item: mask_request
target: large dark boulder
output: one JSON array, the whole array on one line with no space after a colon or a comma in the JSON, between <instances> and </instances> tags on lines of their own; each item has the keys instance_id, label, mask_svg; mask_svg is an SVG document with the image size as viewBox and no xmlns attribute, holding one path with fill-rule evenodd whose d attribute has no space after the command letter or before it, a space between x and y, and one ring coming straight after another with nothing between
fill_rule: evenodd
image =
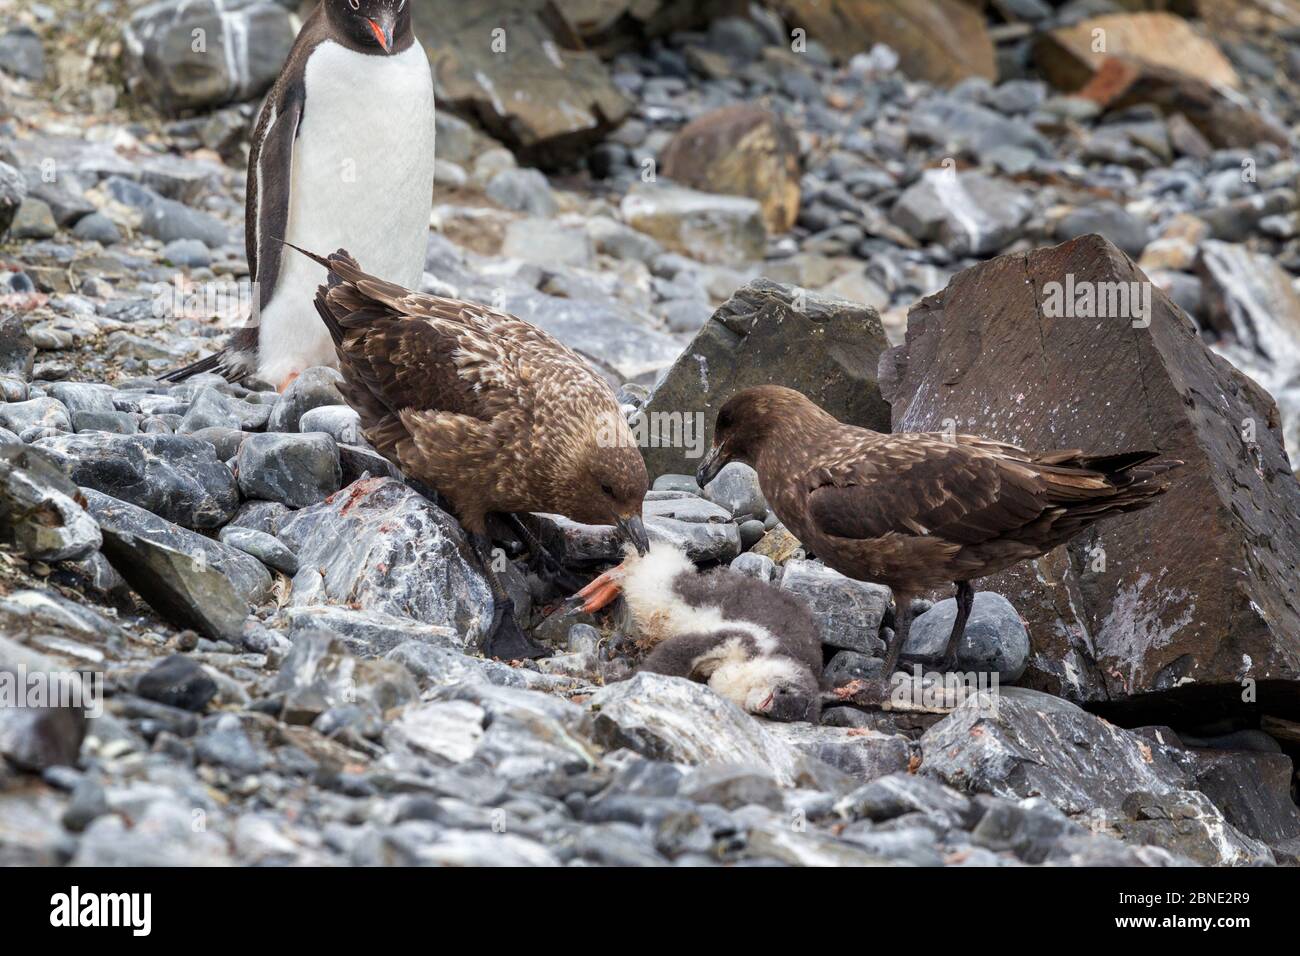
<instances>
[{"instance_id":1,"label":"large dark boulder","mask_svg":"<svg viewBox=\"0 0 1300 956\"><path fill-rule=\"evenodd\" d=\"M712 438L715 417L725 401L743 388L775 383L799 390L843 422L889 431L889 412L876 384L877 362L887 345L878 314L873 308L844 300L825 297L760 278L740 289L716 311L655 389L632 425L645 436L641 446L652 478L669 473L694 473Z\"/></svg>"},{"instance_id":2,"label":"large dark boulder","mask_svg":"<svg viewBox=\"0 0 1300 956\"><path fill-rule=\"evenodd\" d=\"M1191 322L1119 249L1092 234L1052 248L1001 257L961 272L943 291L925 299L911 311L906 343L881 359L881 391L893 406L894 432L956 429L1036 449L1083 448L1099 454L1146 448L1185 462L1164 498L1143 512L1108 520L1036 562L1026 562L982 581L979 588L1006 594L1029 624L1033 651L1023 682L1080 701L1187 703L1204 719L1208 701L1238 712L1257 704L1268 713L1300 713L1300 490L1282 447L1276 405L1261 388L1204 346ZM1077 295L1090 288L1115 307L1124 282L1150 310L1107 308L1113 317L1053 316L1068 279Z\"/></svg>"}]
</instances>

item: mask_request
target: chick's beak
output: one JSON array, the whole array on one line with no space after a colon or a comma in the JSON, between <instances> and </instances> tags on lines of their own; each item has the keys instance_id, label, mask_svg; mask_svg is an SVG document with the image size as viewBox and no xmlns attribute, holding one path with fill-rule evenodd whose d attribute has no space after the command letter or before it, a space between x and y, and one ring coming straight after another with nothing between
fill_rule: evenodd
<instances>
[{"instance_id":1,"label":"chick's beak","mask_svg":"<svg viewBox=\"0 0 1300 956\"><path fill-rule=\"evenodd\" d=\"M627 541L635 547L639 555L643 556L647 554L649 546L648 536L640 515L632 514L633 515L620 516L616 521L617 526Z\"/></svg>"},{"instance_id":2,"label":"chick's beak","mask_svg":"<svg viewBox=\"0 0 1300 956\"><path fill-rule=\"evenodd\" d=\"M697 470L696 477L697 484L702 488L706 486L715 479L727 462L723 454L722 446L713 446Z\"/></svg>"},{"instance_id":3,"label":"chick's beak","mask_svg":"<svg viewBox=\"0 0 1300 956\"><path fill-rule=\"evenodd\" d=\"M368 19L367 21L372 32L386 53L392 53L393 35L393 24L389 18L385 17L380 23L373 19Z\"/></svg>"}]
</instances>

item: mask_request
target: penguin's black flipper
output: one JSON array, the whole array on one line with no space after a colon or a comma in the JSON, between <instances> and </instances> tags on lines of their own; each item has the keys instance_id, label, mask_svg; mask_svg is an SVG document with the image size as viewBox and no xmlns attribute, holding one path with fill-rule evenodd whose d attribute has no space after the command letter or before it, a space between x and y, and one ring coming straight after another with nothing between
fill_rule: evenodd
<instances>
[{"instance_id":1,"label":"penguin's black flipper","mask_svg":"<svg viewBox=\"0 0 1300 956\"><path fill-rule=\"evenodd\" d=\"M246 216L246 246L251 276L259 291L259 308L266 308L276 288L284 252L281 237L287 236L292 182L293 156L303 105L301 88L293 84L277 85L260 114L250 153L247 208L251 215Z\"/></svg>"},{"instance_id":2,"label":"penguin's black flipper","mask_svg":"<svg viewBox=\"0 0 1300 956\"><path fill-rule=\"evenodd\" d=\"M258 310L267 307L278 281L283 245L277 238L286 234L290 202L293 150L302 114L301 89L295 86L277 83L262 108L253 137L250 151L245 232L246 251L250 273L258 299ZM160 376L160 381L179 382L199 373L214 371L233 382L244 378L257 367L258 332L255 323L235 332L226 348L192 364Z\"/></svg>"}]
</instances>

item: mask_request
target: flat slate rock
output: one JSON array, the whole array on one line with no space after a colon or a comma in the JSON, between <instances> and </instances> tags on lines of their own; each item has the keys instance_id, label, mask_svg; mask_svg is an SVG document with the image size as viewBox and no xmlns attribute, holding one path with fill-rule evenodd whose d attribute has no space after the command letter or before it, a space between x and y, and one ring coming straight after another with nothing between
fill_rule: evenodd
<instances>
[{"instance_id":1,"label":"flat slate rock","mask_svg":"<svg viewBox=\"0 0 1300 956\"><path fill-rule=\"evenodd\" d=\"M308 630L328 632L339 637L354 655L365 658L385 656L397 648L412 642L445 648L461 648L462 642L451 628L375 611L326 605L285 608L283 614L289 625L289 637Z\"/></svg>"},{"instance_id":2,"label":"flat slate rock","mask_svg":"<svg viewBox=\"0 0 1300 956\"><path fill-rule=\"evenodd\" d=\"M214 640L238 641L248 615L248 603L238 594L226 575L205 560L203 551L182 551L133 532L104 527L104 552L114 567L141 597L163 618L180 627L191 628Z\"/></svg>"},{"instance_id":3,"label":"flat slate rock","mask_svg":"<svg viewBox=\"0 0 1300 956\"><path fill-rule=\"evenodd\" d=\"M88 509L106 535L111 532L123 540L128 537L146 540L167 551L185 556L198 566L213 569L219 577L225 579L245 604L258 604L271 593L272 577L260 561L252 556L172 523L139 507L88 488L82 488ZM134 585L117 557L110 555L115 567Z\"/></svg>"}]
</instances>

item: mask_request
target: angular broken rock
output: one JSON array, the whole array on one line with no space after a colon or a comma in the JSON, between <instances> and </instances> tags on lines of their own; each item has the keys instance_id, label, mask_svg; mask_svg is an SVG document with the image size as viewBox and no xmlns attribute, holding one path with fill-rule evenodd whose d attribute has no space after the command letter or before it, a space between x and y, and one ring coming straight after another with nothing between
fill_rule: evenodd
<instances>
[{"instance_id":1,"label":"angular broken rock","mask_svg":"<svg viewBox=\"0 0 1300 956\"><path fill-rule=\"evenodd\" d=\"M473 702L461 700L427 702L405 708L400 716L385 730L385 742L390 748L407 750L435 758L442 764L456 764L465 762L473 756L484 734L485 711Z\"/></svg>"},{"instance_id":2,"label":"angular broken rock","mask_svg":"<svg viewBox=\"0 0 1300 956\"><path fill-rule=\"evenodd\" d=\"M197 109L250 99L263 93L274 82L295 38L288 9L268 0L161 0L135 11L123 32L129 88L169 112Z\"/></svg>"},{"instance_id":3,"label":"angular broken rock","mask_svg":"<svg viewBox=\"0 0 1300 956\"><path fill-rule=\"evenodd\" d=\"M607 686L592 696L589 703L595 717L596 741L607 748L626 747L650 758L694 764L723 763L756 765L765 768L782 786L794 786L822 778L828 769L771 731L766 723L752 717L705 686L685 679L641 672L630 680Z\"/></svg>"},{"instance_id":4,"label":"angular broken rock","mask_svg":"<svg viewBox=\"0 0 1300 956\"><path fill-rule=\"evenodd\" d=\"M600 762L599 748L591 741L591 719L588 713L569 701L536 691L500 686L478 680L445 686L432 692L434 700L467 702L481 709L486 714L482 739L475 750L475 762L490 768L494 775L517 785L538 785L557 776L587 772Z\"/></svg>"},{"instance_id":5,"label":"angular broken rock","mask_svg":"<svg viewBox=\"0 0 1300 956\"><path fill-rule=\"evenodd\" d=\"M1105 721L1060 698L1022 688L1002 688L999 694L983 693L970 698L921 737L922 772L964 792L987 793L1011 799L1040 796L1069 815L1082 814L1095 808L1120 815L1125 800L1136 790L1163 795L1187 788L1188 779L1175 760L1173 750Z\"/></svg>"},{"instance_id":6,"label":"angular broken rock","mask_svg":"<svg viewBox=\"0 0 1300 956\"><path fill-rule=\"evenodd\" d=\"M301 510L283 524L277 536L298 554L300 570L293 580L291 607L331 604L351 605L429 624L451 627L464 647L479 641L491 620L492 597L457 521L415 491L391 477L357 481L319 504Z\"/></svg>"},{"instance_id":7,"label":"angular broken rock","mask_svg":"<svg viewBox=\"0 0 1300 956\"><path fill-rule=\"evenodd\" d=\"M177 626L191 628L212 639L238 643L248 614L248 604L235 590L224 574L203 560L202 554L177 550L143 536L105 527L103 549L113 566L159 615Z\"/></svg>"},{"instance_id":8,"label":"angular broken rock","mask_svg":"<svg viewBox=\"0 0 1300 956\"><path fill-rule=\"evenodd\" d=\"M839 770L860 783L875 780L893 773L906 772L912 755L912 745L906 737L866 729L827 727L803 723L772 724L765 729L803 753L816 758Z\"/></svg>"},{"instance_id":9,"label":"angular broken rock","mask_svg":"<svg viewBox=\"0 0 1300 956\"><path fill-rule=\"evenodd\" d=\"M1218 331L1232 337L1243 348L1257 352L1275 364L1291 364L1300 353L1300 294L1292 284L1291 277L1271 256L1251 250L1248 246L1207 239L1200 247L1198 265L1202 275L1206 307L1204 311L1209 324Z\"/></svg>"},{"instance_id":10,"label":"angular broken rock","mask_svg":"<svg viewBox=\"0 0 1300 956\"><path fill-rule=\"evenodd\" d=\"M1190 776L1192 787L1203 793L1221 810L1227 821L1244 834L1268 845L1281 861L1295 862L1300 855L1300 810L1290 795L1295 763L1284 753L1220 749L1189 749L1175 752L1174 757Z\"/></svg>"},{"instance_id":11,"label":"angular broken rock","mask_svg":"<svg viewBox=\"0 0 1300 956\"><path fill-rule=\"evenodd\" d=\"M673 365L631 423L645 434L640 443L652 479L665 473L694 474L712 439L714 420L725 401L745 387L776 383L798 389L842 422L889 431L889 411L876 386L876 363L888 344L876 310L844 300L826 297L760 278L741 288L722 305Z\"/></svg>"},{"instance_id":12,"label":"angular broken rock","mask_svg":"<svg viewBox=\"0 0 1300 956\"><path fill-rule=\"evenodd\" d=\"M34 648L47 647L53 650L69 646L65 638L83 644L78 650L84 653L86 644L96 645L115 657L123 652L129 639L123 629L100 614L90 605L61 595L56 591L47 588L14 591L0 602L0 632L23 635L24 643Z\"/></svg>"},{"instance_id":13,"label":"angular broken rock","mask_svg":"<svg viewBox=\"0 0 1300 956\"><path fill-rule=\"evenodd\" d=\"M1082 448L1100 454L1147 448L1187 463L1171 476L1170 492L1143 512L1107 520L1068 545L980 581L979 587L1009 596L1030 629L1032 654L1022 683L1075 699L1121 701L1194 682L1200 692L1240 708L1242 679L1271 680L1276 707L1300 702L1300 608L1294 584L1300 561L1300 492L1281 446L1276 406L1257 385L1205 348L1191 322L1116 248L1096 235L1053 247L999 258L959 273L942 292L924 299L910 312L907 344L881 358L881 391L892 404L894 431L938 431L948 427L1033 449ZM1060 315L1068 276L1077 292L1089 289L1110 318ZM1122 291L1135 295L1124 315Z\"/></svg>"},{"instance_id":14,"label":"angular broken rock","mask_svg":"<svg viewBox=\"0 0 1300 956\"><path fill-rule=\"evenodd\" d=\"M77 501L78 489L59 469L34 448L18 445L0 446L0 540L12 546L23 556L43 561L57 561L82 558L99 549L102 538L97 524Z\"/></svg>"},{"instance_id":15,"label":"angular broken rock","mask_svg":"<svg viewBox=\"0 0 1300 956\"><path fill-rule=\"evenodd\" d=\"M979 812L969 797L926 776L907 773L895 773L870 782L847 794L835 803L834 812L845 819L869 819L876 822L886 821L911 813L922 813L944 826L968 829L978 820Z\"/></svg>"},{"instance_id":16,"label":"angular broken rock","mask_svg":"<svg viewBox=\"0 0 1300 956\"><path fill-rule=\"evenodd\" d=\"M359 610L346 607L328 606L286 607L283 613L289 624L290 638L306 631L327 632L340 638L354 654L361 658L382 657L403 644L417 642L438 647L459 648L463 644L450 627L425 623L372 610Z\"/></svg>"},{"instance_id":17,"label":"angular broken rock","mask_svg":"<svg viewBox=\"0 0 1300 956\"><path fill-rule=\"evenodd\" d=\"M780 0L775 5L788 24L806 29L808 37L825 46L834 56L844 61L880 42L898 53L901 71L910 78L947 86L973 76L995 81L997 74L995 51L983 14L975 7L959 0L837 0L833 4L820 0Z\"/></svg>"},{"instance_id":18,"label":"angular broken rock","mask_svg":"<svg viewBox=\"0 0 1300 956\"><path fill-rule=\"evenodd\" d=\"M684 185L706 192L750 197L760 202L769 234L782 234L792 227L798 214L801 196L799 147L794 131L777 115L753 103L742 103L706 113L679 131L662 155L662 174Z\"/></svg>"},{"instance_id":19,"label":"angular broken rock","mask_svg":"<svg viewBox=\"0 0 1300 956\"><path fill-rule=\"evenodd\" d=\"M946 169L930 169L901 195L891 211L892 220L915 238L923 242L936 241L961 256L983 256L997 251L1016 238L1020 227L1031 211L1032 201L1024 192L1005 181L976 172L956 172Z\"/></svg>"},{"instance_id":20,"label":"angular broken rock","mask_svg":"<svg viewBox=\"0 0 1300 956\"><path fill-rule=\"evenodd\" d=\"M660 242L664 247L707 263L738 266L763 257L767 237L762 207L757 200L742 196L723 195L663 184L637 184L624 198L620 206L621 214L628 225Z\"/></svg>"},{"instance_id":21,"label":"angular broken rock","mask_svg":"<svg viewBox=\"0 0 1300 956\"><path fill-rule=\"evenodd\" d=\"M1113 111L1121 111L1140 105L1144 107L1156 106L1167 116L1179 115L1214 148L1250 148L1262 143L1272 143L1288 149L1289 139L1285 127L1271 114L1255 108L1248 99L1227 88L1213 84L1175 69L1112 56L1105 60L1094 77L1077 95L1092 100Z\"/></svg>"},{"instance_id":22,"label":"angular broken rock","mask_svg":"<svg viewBox=\"0 0 1300 956\"><path fill-rule=\"evenodd\" d=\"M511 4L485 12L479 5L447 0L425 0L412 6L415 31L425 45L433 66L437 101L462 115L474 117L491 135L509 144L527 164L548 167L578 158L628 116L633 104L615 87L599 57L583 48L560 6L531 2ZM500 27L505 43L500 47L493 41L493 30Z\"/></svg>"},{"instance_id":23,"label":"angular broken rock","mask_svg":"<svg viewBox=\"0 0 1300 956\"><path fill-rule=\"evenodd\" d=\"M1085 817L1110 829L1128 843L1160 846L1193 860L1214 865L1273 862L1273 854L1264 843L1237 830L1208 796L1193 789L1195 781L1182 766L1195 757L1156 738L1121 729L1060 698L1020 688L1003 688L999 694L982 693L969 699L921 737L922 772L963 791L990 794L1010 799L1041 798L1068 815Z\"/></svg>"},{"instance_id":24,"label":"angular broken rock","mask_svg":"<svg viewBox=\"0 0 1300 956\"><path fill-rule=\"evenodd\" d=\"M680 509L678 516L672 517L656 512L667 510L658 502L647 502L644 511L646 531L651 541L664 541L681 550L694 562L730 561L740 553L741 546L738 528L735 522L714 520L712 514L700 508ZM544 543L567 561L575 563L620 562L624 556L626 540L615 526L582 524L558 515L536 514L525 519Z\"/></svg>"},{"instance_id":25,"label":"angular broken rock","mask_svg":"<svg viewBox=\"0 0 1300 956\"><path fill-rule=\"evenodd\" d=\"M117 435L104 432L42 438L35 445L53 455L67 470L74 482L146 509L166 520L190 528L218 528L235 515L240 499L234 475L218 457L212 445L194 437L175 435Z\"/></svg>"},{"instance_id":26,"label":"angular broken rock","mask_svg":"<svg viewBox=\"0 0 1300 956\"><path fill-rule=\"evenodd\" d=\"M1123 809L1129 819L1114 821L1113 828L1125 842L1159 846L1202 865L1217 866L1271 865L1276 862L1273 853L1265 844L1242 833L1226 822L1223 815L1205 794L1193 789L1171 793L1155 794L1135 792L1126 799Z\"/></svg>"},{"instance_id":27,"label":"angular broken rock","mask_svg":"<svg viewBox=\"0 0 1300 956\"><path fill-rule=\"evenodd\" d=\"M1240 79L1230 63L1213 42L1193 29L1189 22L1176 14L1163 12L1140 12L1099 16L1040 33L1035 54L1045 76L1058 88L1075 91L1089 81L1109 57L1125 57L1146 65L1174 70L1187 77L1210 84L1235 88L1240 85ZM1097 39L1099 35L1105 38L1099 51Z\"/></svg>"},{"instance_id":28,"label":"angular broken rock","mask_svg":"<svg viewBox=\"0 0 1300 956\"><path fill-rule=\"evenodd\" d=\"M300 724L309 723L331 707L348 704L370 705L381 712L415 699L419 696L414 677L401 665L385 660L362 660L352 655L341 640L325 632L303 632L296 637L293 648L283 662L272 689L284 696L283 709L286 721Z\"/></svg>"}]
</instances>

